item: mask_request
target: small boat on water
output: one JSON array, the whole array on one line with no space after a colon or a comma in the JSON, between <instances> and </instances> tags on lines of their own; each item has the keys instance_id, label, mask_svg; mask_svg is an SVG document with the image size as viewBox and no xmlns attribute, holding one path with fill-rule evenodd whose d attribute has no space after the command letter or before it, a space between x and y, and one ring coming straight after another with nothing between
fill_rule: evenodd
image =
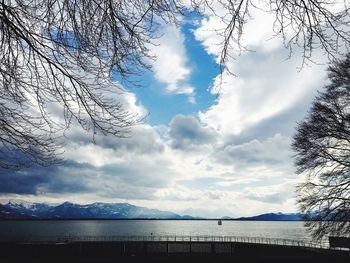
<instances>
[{"instance_id":1,"label":"small boat on water","mask_svg":"<svg viewBox=\"0 0 350 263\"><path fill-rule=\"evenodd\" d=\"M218 221L218 225L222 225L222 220L220 218Z\"/></svg>"}]
</instances>

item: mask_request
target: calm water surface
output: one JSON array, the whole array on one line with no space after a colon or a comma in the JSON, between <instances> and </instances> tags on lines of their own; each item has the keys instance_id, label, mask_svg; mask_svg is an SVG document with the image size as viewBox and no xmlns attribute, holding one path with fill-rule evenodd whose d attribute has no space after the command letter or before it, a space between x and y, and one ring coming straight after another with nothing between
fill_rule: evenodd
<instances>
[{"instance_id":1,"label":"calm water surface","mask_svg":"<svg viewBox=\"0 0 350 263\"><path fill-rule=\"evenodd\" d=\"M303 225L303 222L282 222L260 221L223 221L223 225L219 226L216 221L188 220L129 220L125 221L111 220L68 220L64 221L0 221L0 240L6 240L20 238L45 240L69 235L76 236L144 236L155 235L196 236L200 235L219 236L234 236L257 237L278 238L298 240L304 240L306 241L311 239Z\"/></svg>"}]
</instances>

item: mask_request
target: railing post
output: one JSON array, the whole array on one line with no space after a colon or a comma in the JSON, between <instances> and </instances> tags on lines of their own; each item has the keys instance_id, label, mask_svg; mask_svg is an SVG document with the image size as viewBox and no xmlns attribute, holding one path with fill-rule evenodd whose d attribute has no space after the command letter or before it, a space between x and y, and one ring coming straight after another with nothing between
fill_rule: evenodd
<instances>
[{"instance_id":1,"label":"railing post","mask_svg":"<svg viewBox=\"0 0 350 263\"><path fill-rule=\"evenodd\" d=\"M79 256L83 255L82 254L82 242L79 242Z\"/></svg>"},{"instance_id":2,"label":"railing post","mask_svg":"<svg viewBox=\"0 0 350 263\"><path fill-rule=\"evenodd\" d=\"M189 245L190 255L192 254L192 247L191 238L190 236L190 241Z\"/></svg>"}]
</instances>

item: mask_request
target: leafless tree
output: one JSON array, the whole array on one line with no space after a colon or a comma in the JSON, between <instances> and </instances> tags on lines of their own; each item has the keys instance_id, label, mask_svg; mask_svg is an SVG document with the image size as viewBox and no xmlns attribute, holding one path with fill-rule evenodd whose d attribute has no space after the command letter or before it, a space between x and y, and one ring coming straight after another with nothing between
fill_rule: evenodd
<instances>
[{"instance_id":1,"label":"leafless tree","mask_svg":"<svg viewBox=\"0 0 350 263\"><path fill-rule=\"evenodd\" d=\"M299 173L306 173L307 177L305 181L298 188L299 197L298 202L302 211L306 215L307 225L313 233L315 237L320 238L328 234L337 235L350 235L350 55L348 55L345 60L335 62L328 68L330 84L326 86L325 90L318 95L314 101L306 119L299 124L297 128L297 132L294 138L293 147L296 153L296 165Z\"/></svg>"},{"instance_id":2,"label":"leafless tree","mask_svg":"<svg viewBox=\"0 0 350 263\"><path fill-rule=\"evenodd\" d=\"M301 50L304 63L312 59L312 54L315 49L323 49L326 55L333 59L341 53L344 55L349 51L350 42L349 17L349 11L346 0L257 0L193 0L194 5L199 9L204 8L210 9L215 2L223 11L221 13L216 10L212 9L212 13L220 17L222 22L223 27L214 29L216 33L222 36L220 63L225 65L230 56L230 50L235 49L239 53L248 48L242 44L242 37L245 31L245 25L251 20L255 18L251 16L252 9L258 9L266 13L266 15L274 15L273 29L275 37L281 37L286 48L290 50L290 56L295 48L300 48Z\"/></svg>"},{"instance_id":3,"label":"leafless tree","mask_svg":"<svg viewBox=\"0 0 350 263\"><path fill-rule=\"evenodd\" d=\"M204 16L211 12L222 20L223 27L213 30L223 37L221 57L221 65L225 65L229 55L228 50L235 48L244 49L240 42L245 25L250 18L250 8L258 8L275 15L274 29L276 34L283 37L286 47L292 49L293 45L301 46L304 51L303 58L310 58L314 48L323 48L328 55L332 57L342 48L347 48L349 43L348 10L345 5L337 11L333 10L333 1L317 0L310 1L296 0L263 0L259 1L247 0L142 0L0 0L0 135L0 168L19 168L32 163L49 164L54 161L57 153L57 138L74 122L79 124L85 129L94 133L112 134L116 136L125 136L130 126L138 122L134 115L124 110L122 104L114 94L123 91L112 81L115 77L126 82L143 70L149 68L148 60L152 59L148 49L160 35L159 29L163 23L178 24L182 17L194 11ZM60 107L64 122L57 121L54 116L57 111ZM218 12L212 7L215 2L224 12Z\"/></svg>"}]
</instances>

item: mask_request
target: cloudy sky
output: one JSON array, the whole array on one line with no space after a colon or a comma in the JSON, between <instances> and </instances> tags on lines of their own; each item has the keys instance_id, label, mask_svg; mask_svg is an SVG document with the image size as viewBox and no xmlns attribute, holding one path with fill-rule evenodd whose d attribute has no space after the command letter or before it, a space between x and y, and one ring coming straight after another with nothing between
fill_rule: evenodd
<instances>
[{"instance_id":1,"label":"cloudy sky","mask_svg":"<svg viewBox=\"0 0 350 263\"><path fill-rule=\"evenodd\" d=\"M239 55L231 50L234 59L230 59L221 77L218 63L220 37L212 30L218 26L219 21L212 15L192 21L183 21L181 28L166 24L162 29L162 36L150 52L158 58L152 63L153 72L146 73L141 77L142 87L127 87L128 91L120 97L127 109L140 115L149 114L144 123L134 127L130 138L122 139L98 136L95 145L91 140L91 135L74 126L67 134L69 141L66 146L64 155L66 162L60 166L44 168L32 168L16 172L0 171L0 200L17 199L54 203L66 201L81 203L104 202L123 202L197 216L217 217L222 216L246 216L269 212L297 212L295 201L295 185L303 180L302 176L295 174L290 146L296 123L304 117L317 90L326 84L325 64L304 65L302 69L301 51L295 48L292 57L288 59L289 51L284 48L280 38L272 38L271 18L256 10L254 17L247 25L242 41L252 50ZM316 61L323 62L322 53L318 51L313 54ZM236 75L227 74L227 68Z\"/></svg>"}]
</instances>

